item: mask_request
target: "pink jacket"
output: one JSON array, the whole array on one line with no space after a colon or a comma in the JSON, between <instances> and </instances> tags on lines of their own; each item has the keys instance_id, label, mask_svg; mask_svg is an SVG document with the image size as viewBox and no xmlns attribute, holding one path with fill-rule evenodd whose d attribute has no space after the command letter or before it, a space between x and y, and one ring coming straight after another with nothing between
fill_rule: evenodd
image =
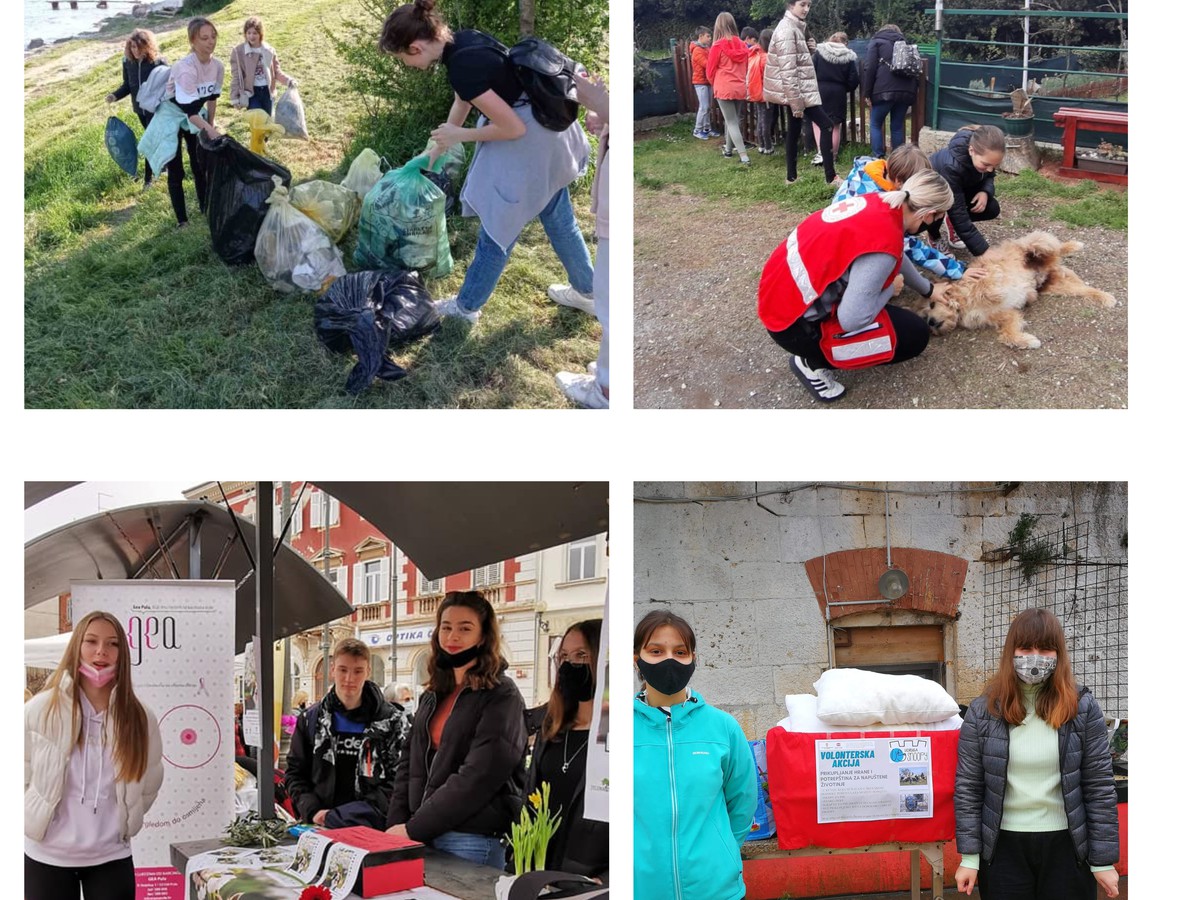
<instances>
[{"instance_id":1,"label":"pink jacket","mask_svg":"<svg viewBox=\"0 0 1200 900\"><path fill-rule=\"evenodd\" d=\"M713 91L715 99L736 100L747 100L747 87L746 83L749 53L748 46L737 37L729 37L713 43L710 49L706 72L708 78L713 87Z\"/></svg>"}]
</instances>

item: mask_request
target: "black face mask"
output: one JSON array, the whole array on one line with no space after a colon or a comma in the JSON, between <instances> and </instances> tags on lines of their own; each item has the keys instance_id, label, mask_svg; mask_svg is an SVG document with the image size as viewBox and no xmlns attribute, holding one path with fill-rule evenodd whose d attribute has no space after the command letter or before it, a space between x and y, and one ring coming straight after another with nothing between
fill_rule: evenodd
<instances>
[{"instance_id":1,"label":"black face mask","mask_svg":"<svg viewBox=\"0 0 1200 900\"><path fill-rule=\"evenodd\" d=\"M695 660L686 665L674 659L668 659L655 663L650 663L639 657L637 665L643 679L655 690L665 695L674 695L683 690L690 681L695 669Z\"/></svg>"},{"instance_id":2,"label":"black face mask","mask_svg":"<svg viewBox=\"0 0 1200 900\"><path fill-rule=\"evenodd\" d=\"M479 644L454 654L449 653L439 647L435 662L436 666L441 669L453 669L467 665L478 657L483 646Z\"/></svg>"},{"instance_id":3,"label":"black face mask","mask_svg":"<svg viewBox=\"0 0 1200 900\"><path fill-rule=\"evenodd\" d=\"M559 668L556 682L565 700L572 703L586 702L593 699L595 690L595 683L590 664L580 664L564 661Z\"/></svg>"}]
</instances>

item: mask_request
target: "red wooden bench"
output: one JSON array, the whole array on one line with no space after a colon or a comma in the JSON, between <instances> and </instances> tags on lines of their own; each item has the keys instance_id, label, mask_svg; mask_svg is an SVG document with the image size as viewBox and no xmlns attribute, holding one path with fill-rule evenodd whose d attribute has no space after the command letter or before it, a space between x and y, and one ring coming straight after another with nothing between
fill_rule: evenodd
<instances>
[{"instance_id":1,"label":"red wooden bench","mask_svg":"<svg viewBox=\"0 0 1200 900\"><path fill-rule=\"evenodd\" d=\"M1086 178L1110 183L1127 184L1127 174L1119 174L1112 172L1088 171L1079 167L1076 152L1077 129L1096 132L1128 134L1128 113L1079 108L1063 107L1054 114L1055 125L1065 129L1063 139L1063 159L1058 174L1069 177Z\"/></svg>"}]
</instances>

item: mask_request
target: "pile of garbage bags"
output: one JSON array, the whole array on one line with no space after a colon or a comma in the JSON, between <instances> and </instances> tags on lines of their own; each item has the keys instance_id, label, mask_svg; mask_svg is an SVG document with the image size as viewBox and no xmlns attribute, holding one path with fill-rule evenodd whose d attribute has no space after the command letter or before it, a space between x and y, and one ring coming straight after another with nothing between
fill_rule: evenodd
<instances>
[{"instance_id":1,"label":"pile of garbage bags","mask_svg":"<svg viewBox=\"0 0 1200 900\"><path fill-rule=\"evenodd\" d=\"M353 273L337 279L314 308L314 322L317 336L326 347L337 353L352 351L359 357L346 383L346 390L352 394L360 393L377 378L390 381L403 377L408 372L389 358L388 351L438 329L440 320L419 274L410 271L378 270Z\"/></svg>"}]
</instances>

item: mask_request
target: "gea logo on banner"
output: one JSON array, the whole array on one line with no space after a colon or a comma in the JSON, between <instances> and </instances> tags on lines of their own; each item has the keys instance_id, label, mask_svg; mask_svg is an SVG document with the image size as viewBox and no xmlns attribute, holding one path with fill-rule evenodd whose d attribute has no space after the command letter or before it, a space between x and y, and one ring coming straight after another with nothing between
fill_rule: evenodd
<instances>
[{"instance_id":1,"label":"gea logo on banner","mask_svg":"<svg viewBox=\"0 0 1200 900\"><path fill-rule=\"evenodd\" d=\"M142 661L143 651L164 650L181 650L176 633L176 622L173 616L160 616L151 615L145 616L133 615L128 619L127 632L131 655L131 665L138 666Z\"/></svg>"}]
</instances>

